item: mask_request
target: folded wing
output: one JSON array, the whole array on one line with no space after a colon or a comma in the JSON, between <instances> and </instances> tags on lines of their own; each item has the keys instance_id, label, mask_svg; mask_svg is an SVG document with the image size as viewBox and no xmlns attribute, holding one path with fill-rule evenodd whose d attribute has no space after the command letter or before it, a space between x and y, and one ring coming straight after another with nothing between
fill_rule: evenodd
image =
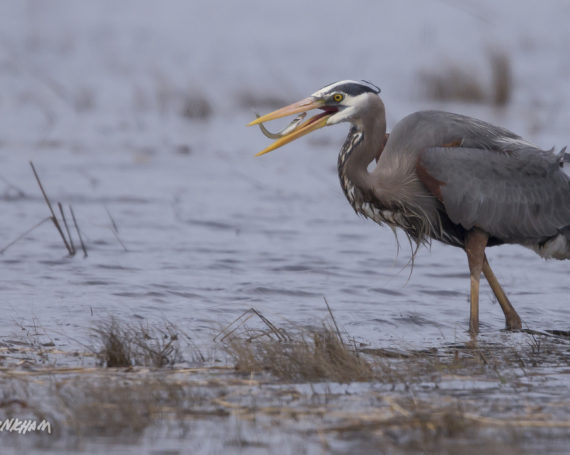
<instances>
[{"instance_id":1,"label":"folded wing","mask_svg":"<svg viewBox=\"0 0 570 455\"><path fill-rule=\"evenodd\" d=\"M462 146L431 147L421 152L417 164L418 177L425 185L442 203L450 220L468 230L476 226L504 242L511 243L539 242L556 235L570 225L570 180L562 168L564 153L556 155L550 151L544 151L521 142L510 150L507 143L494 148L480 147L469 147L469 141L463 141Z\"/></svg>"}]
</instances>

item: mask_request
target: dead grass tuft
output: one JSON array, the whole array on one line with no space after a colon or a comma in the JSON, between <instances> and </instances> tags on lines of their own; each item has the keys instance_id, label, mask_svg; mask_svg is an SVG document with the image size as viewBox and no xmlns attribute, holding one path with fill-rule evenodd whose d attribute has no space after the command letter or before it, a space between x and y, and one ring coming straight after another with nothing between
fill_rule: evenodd
<instances>
[{"instance_id":1,"label":"dead grass tuft","mask_svg":"<svg viewBox=\"0 0 570 455\"><path fill-rule=\"evenodd\" d=\"M203 95L195 92L196 93L185 93L181 98L181 105L180 112L183 117L189 119L196 119L203 120L207 119L212 115L213 109L211 104L207 98Z\"/></svg>"},{"instance_id":2,"label":"dead grass tuft","mask_svg":"<svg viewBox=\"0 0 570 455\"><path fill-rule=\"evenodd\" d=\"M114 317L110 320L102 323L97 327L93 331L100 347L95 350L101 364L107 367L128 367L137 365L148 366L159 368L172 365L181 360L179 340L179 332L173 324L167 322L162 326L149 327L142 324L136 325L118 322Z\"/></svg>"},{"instance_id":3,"label":"dead grass tuft","mask_svg":"<svg viewBox=\"0 0 570 455\"><path fill-rule=\"evenodd\" d=\"M306 381L310 382L331 381L345 383L356 381L368 381L374 379L376 373L371 364L356 349L345 342L335 324L323 324L322 328L301 329L292 334L276 327L264 317L264 322L270 329L261 335L253 336L249 332L247 336L233 334L224 338L224 347L233 359L235 368L238 372L247 374L263 372L267 372L282 380L291 381ZM261 317L256 310L249 310Z\"/></svg>"},{"instance_id":4,"label":"dead grass tuft","mask_svg":"<svg viewBox=\"0 0 570 455\"><path fill-rule=\"evenodd\" d=\"M108 322L103 323L98 327L93 330L96 335L99 339L101 346L97 353L98 358L103 365L109 367L127 367L133 365L132 351L131 334L113 318Z\"/></svg>"},{"instance_id":5,"label":"dead grass tuft","mask_svg":"<svg viewBox=\"0 0 570 455\"><path fill-rule=\"evenodd\" d=\"M437 72L425 71L420 74L420 79L428 97L434 100L443 102L456 101L472 103L488 103L497 106L504 106L510 101L512 90L512 72L509 58L504 52L494 51L488 55L490 78L490 83L486 84L482 79L484 75L462 64L452 62L441 66Z\"/></svg>"},{"instance_id":6,"label":"dead grass tuft","mask_svg":"<svg viewBox=\"0 0 570 455\"><path fill-rule=\"evenodd\" d=\"M135 93L136 105L140 108L152 108L156 107L161 113L166 114L175 113L187 119L196 120L206 120L212 115L213 109L211 104L207 96L194 86L184 86L174 81L164 73L160 72L154 76L154 93L147 93L141 90Z\"/></svg>"},{"instance_id":7,"label":"dead grass tuft","mask_svg":"<svg viewBox=\"0 0 570 455\"><path fill-rule=\"evenodd\" d=\"M426 88L427 95L434 100L443 101L482 102L485 98L485 92L477 76L470 71L460 66L449 65L440 73L423 73L421 77Z\"/></svg>"}]
</instances>

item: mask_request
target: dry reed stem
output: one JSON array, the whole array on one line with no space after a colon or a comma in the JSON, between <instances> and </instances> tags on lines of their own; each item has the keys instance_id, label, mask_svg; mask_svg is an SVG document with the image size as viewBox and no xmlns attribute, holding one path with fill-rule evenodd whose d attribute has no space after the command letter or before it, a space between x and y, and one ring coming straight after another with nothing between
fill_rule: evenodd
<instances>
[{"instance_id":1,"label":"dry reed stem","mask_svg":"<svg viewBox=\"0 0 570 455\"><path fill-rule=\"evenodd\" d=\"M42 220L32 227L20 235L0 250L0 254L2 254L10 247L47 221L51 220L56 228L70 256L75 256L76 250L64 210L61 201L57 203L58 207L65 229L65 233L64 232L58 220L50 200L41 181L33 163L34 162L29 162L43 197L47 205L51 215ZM84 257L87 257L87 251L80 232L75 215L71 206L68 206L79 238L82 249L84 253ZM65 235L66 232L67 236L67 239Z\"/></svg>"},{"instance_id":2,"label":"dry reed stem","mask_svg":"<svg viewBox=\"0 0 570 455\"><path fill-rule=\"evenodd\" d=\"M66 248L70 255L73 255L73 251L64 235L63 231L56 216L50 201L44 188L42 184L38 174L33 163L30 160L30 165L43 196L46 203L51 213L51 218L55 226L59 233Z\"/></svg>"},{"instance_id":3,"label":"dry reed stem","mask_svg":"<svg viewBox=\"0 0 570 455\"><path fill-rule=\"evenodd\" d=\"M59 209L62 220L69 240L69 244L71 249L71 255L75 255L76 252L74 243L70 231L64 211L61 202L57 203Z\"/></svg>"},{"instance_id":4,"label":"dry reed stem","mask_svg":"<svg viewBox=\"0 0 570 455\"><path fill-rule=\"evenodd\" d=\"M27 230L5 246L1 249L0 250L0 254L2 254L9 248L19 241L46 222L52 220L52 216L48 216Z\"/></svg>"},{"instance_id":5,"label":"dry reed stem","mask_svg":"<svg viewBox=\"0 0 570 455\"><path fill-rule=\"evenodd\" d=\"M74 211L71 205L69 205L69 210L71 214L72 218L80 243L80 245L84 254L84 258L88 257L88 255L87 250L82 237Z\"/></svg>"},{"instance_id":6,"label":"dry reed stem","mask_svg":"<svg viewBox=\"0 0 570 455\"><path fill-rule=\"evenodd\" d=\"M125 244L120 237L119 232L118 226L110 212L108 208L105 205L105 209L108 216L111 222L111 230L114 236L125 252L129 251Z\"/></svg>"},{"instance_id":7,"label":"dry reed stem","mask_svg":"<svg viewBox=\"0 0 570 455\"><path fill-rule=\"evenodd\" d=\"M337 323L333 313L330 307L326 298L327 297L323 297L326 306L331 319L334 325L338 338L344 346L344 342L342 337Z\"/></svg>"}]
</instances>

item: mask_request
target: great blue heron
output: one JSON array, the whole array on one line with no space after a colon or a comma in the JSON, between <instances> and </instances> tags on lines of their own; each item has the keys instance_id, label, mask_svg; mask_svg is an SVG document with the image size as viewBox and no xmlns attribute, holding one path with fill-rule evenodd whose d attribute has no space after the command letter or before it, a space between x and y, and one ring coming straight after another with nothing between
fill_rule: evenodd
<instances>
[{"instance_id":1,"label":"great blue heron","mask_svg":"<svg viewBox=\"0 0 570 455\"><path fill-rule=\"evenodd\" d=\"M434 239L466 250L470 274L470 314L469 331L476 335L479 324L479 284L481 273L486 277L505 315L507 329L521 329L521 320L496 278L485 256L485 247L503 244L520 244L530 248L545 258L570 259L570 179L563 171L564 149L558 154L543 150L510 131L470 117L439 111L422 111L411 114L396 124L390 134L386 134L385 107L379 95L380 89L370 83L345 80L328 85L302 100L260 117L250 123L260 125L265 134L278 140L257 154L262 155L322 127L350 121L352 126L338 157L338 171L342 188L348 200L356 212L378 223L400 228L419 245ZM270 134L263 126L263 122L298 113L302 113L282 133ZM317 108L324 111L302 122L305 112ZM369 171L369 165L375 158L378 163Z\"/></svg>"}]
</instances>

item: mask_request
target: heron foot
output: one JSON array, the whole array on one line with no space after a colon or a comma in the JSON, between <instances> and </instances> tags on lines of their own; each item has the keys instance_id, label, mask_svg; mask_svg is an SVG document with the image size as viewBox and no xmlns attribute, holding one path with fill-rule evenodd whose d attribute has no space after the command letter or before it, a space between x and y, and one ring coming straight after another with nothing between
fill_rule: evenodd
<instances>
[{"instance_id":1,"label":"heron foot","mask_svg":"<svg viewBox=\"0 0 570 455\"><path fill-rule=\"evenodd\" d=\"M508 314L505 315L506 327L507 330L517 331L522 329L522 323L519 315L515 312L512 313Z\"/></svg>"}]
</instances>

